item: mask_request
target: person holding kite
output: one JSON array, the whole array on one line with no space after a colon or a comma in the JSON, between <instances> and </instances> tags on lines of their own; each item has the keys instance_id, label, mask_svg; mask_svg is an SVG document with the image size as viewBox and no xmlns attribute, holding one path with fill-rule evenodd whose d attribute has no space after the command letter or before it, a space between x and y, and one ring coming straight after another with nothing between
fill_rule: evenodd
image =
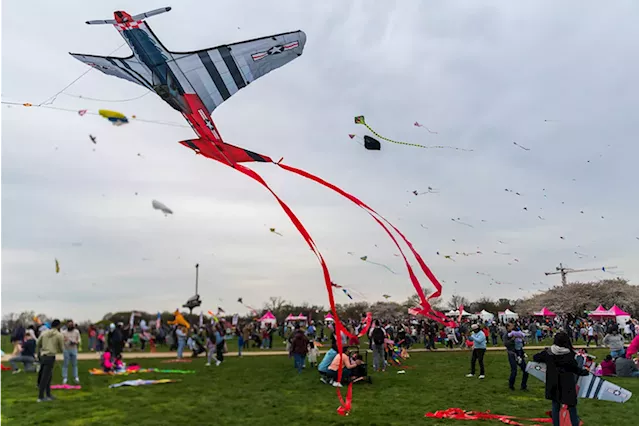
<instances>
[{"instance_id":1,"label":"person holding kite","mask_svg":"<svg viewBox=\"0 0 640 426\"><path fill-rule=\"evenodd\" d=\"M586 370L579 368L575 357L575 353L567 333L562 331L554 335L554 341L552 346L540 352L533 357L535 362L543 363L547 365L545 388L545 398L552 401L552 412L553 425L560 425L560 411L563 404L567 405L572 426L579 426L580 422L577 411L577 395L575 375L582 376L586 376L590 373Z\"/></svg>"}]
</instances>

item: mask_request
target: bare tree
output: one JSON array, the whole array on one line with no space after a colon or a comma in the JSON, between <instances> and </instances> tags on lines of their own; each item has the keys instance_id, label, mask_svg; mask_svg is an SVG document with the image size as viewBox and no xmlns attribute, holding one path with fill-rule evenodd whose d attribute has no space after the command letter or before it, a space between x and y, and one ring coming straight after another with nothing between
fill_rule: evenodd
<instances>
[{"instance_id":1,"label":"bare tree","mask_svg":"<svg viewBox=\"0 0 640 426\"><path fill-rule=\"evenodd\" d=\"M469 306L469 301L464 297L459 295L453 294L449 300L448 305L447 305L449 309L455 310L459 309L460 305Z\"/></svg>"}]
</instances>

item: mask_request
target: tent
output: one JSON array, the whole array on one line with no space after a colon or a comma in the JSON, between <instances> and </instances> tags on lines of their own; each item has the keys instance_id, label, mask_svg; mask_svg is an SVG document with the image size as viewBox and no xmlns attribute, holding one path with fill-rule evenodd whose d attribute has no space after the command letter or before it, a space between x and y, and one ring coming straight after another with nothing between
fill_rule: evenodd
<instances>
[{"instance_id":1,"label":"tent","mask_svg":"<svg viewBox=\"0 0 640 426\"><path fill-rule=\"evenodd\" d=\"M446 316L457 317L460 315L460 311L458 310L451 310L445 314ZM472 316L472 314L468 312L463 309L462 315L463 317Z\"/></svg>"},{"instance_id":2,"label":"tent","mask_svg":"<svg viewBox=\"0 0 640 426\"><path fill-rule=\"evenodd\" d=\"M329 321L334 322L334 319L330 311L329 314L328 312L326 316L325 314L324 320L327 322Z\"/></svg>"},{"instance_id":3,"label":"tent","mask_svg":"<svg viewBox=\"0 0 640 426\"><path fill-rule=\"evenodd\" d=\"M270 327L274 327L277 325L277 321L275 317L271 312L272 311L268 311L267 313L263 315L260 319L261 328L265 328L268 324L272 326Z\"/></svg>"},{"instance_id":4,"label":"tent","mask_svg":"<svg viewBox=\"0 0 640 426\"><path fill-rule=\"evenodd\" d=\"M549 308L544 307L538 312L534 312L533 314L534 316L549 317L556 317L557 315L553 312L548 309Z\"/></svg>"},{"instance_id":5,"label":"tent","mask_svg":"<svg viewBox=\"0 0 640 426\"><path fill-rule=\"evenodd\" d=\"M503 312L498 312L498 317L500 321L509 322L507 321L518 319L519 317L520 316L516 313L508 309L507 309Z\"/></svg>"},{"instance_id":6,"label":"tent","mask_svg":"<svg viewBox=\"0 0 640 426\"><path fill-rule=\"evenodd\" d=\"M611 315L611 316L615 316L617 324L618 324L619 328L624 328L625 325L627 321L631 318L629 314L614 304L608 311Z\"/></svg>"},{"instance_id":7,"label":"tent","mask_svg":"<svg viewBox=\"0 0 640 426\"><path fill-rule=\"evenodd\" d=\"M603 317L609 317L616 316L608 310L607 310L601 305L599 305L595 310L590 312L587 316L600 318Z\"/></svg>"},{"instance_id":8,"label":"tent","mask_svg":"<svg viewBox=\"0 0 640 426\"><path fill-rule=\"evenodd\" d=\"M485 310L483 310L477 314L478 317L484 321L490 321L494 319L495 318L494 314L491 313Z\"/></svg>"},{"instance_id":9,"label":"tent","mask_svg":"<svg viewBox=\"0 0 640 426\"><path fill-rule=\"evenodd\" d=\"M296 316L292 314L291 314L284 320L287 322L302 322L307 323L308 321L307 317L300 313L300 314Z\"/></svg>"}]
</instances>

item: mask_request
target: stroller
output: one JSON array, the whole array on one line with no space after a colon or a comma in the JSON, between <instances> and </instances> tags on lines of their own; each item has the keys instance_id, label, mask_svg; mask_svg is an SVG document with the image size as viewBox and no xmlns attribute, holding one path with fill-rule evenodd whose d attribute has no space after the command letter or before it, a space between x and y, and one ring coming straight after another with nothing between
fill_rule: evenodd
<instances>
[{"instance_id":1,"label":"stroller","mask_svg":"<svg viewBox=\"0 0 640 426\"><path fill-rule=\"evenodd\" d=\"M368 354L367 350L364 350L364 358L361 354L360 347L355 345L351 346L345 346L344 351L356 356L364 361L363 363L353 369L352 374L353 382L355 383L363 381L370 384L372 383L372 379L368 372Z\"/></svg>"}]
</instances>

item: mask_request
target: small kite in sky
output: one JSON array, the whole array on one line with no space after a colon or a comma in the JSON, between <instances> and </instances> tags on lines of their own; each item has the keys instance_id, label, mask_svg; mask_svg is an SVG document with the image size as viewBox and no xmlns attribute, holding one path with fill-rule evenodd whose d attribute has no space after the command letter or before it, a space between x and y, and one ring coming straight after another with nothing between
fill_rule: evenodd
<instances>
[{"instance_id":1,"label":"small kite in sky","mask_svg":"<svg viewBox=\"0 0 640 426\"><path fill-rule=\"evenodd\" d=\"M428 227L427 227L422 224L421 223L421 227L428 230Z\"/></svg>"},{"instance_id":2,"label":"small kite in sky","mask_svg":"<svg viewBox=\"0 0 640 426\"><path fill-rule=\"evenodd\" d=\"M427 187L427 191L423 192L419 192L416 190L411 191L415 196L432 193L439 193L439 191L429 186Z\"/></svg>"},{"instance_id":3,"label":"small kite in sky","mask_svg":"<svg viewBox=\"0 0 640 426\"><path fill-rule=\"evenodd\" d=\"M538 215L538 218L541 220L545 220L542 216Z\"/></svg>"},{"instance_id":4,"label":"small kite in sky","mask_svg":"<svg viewBox=\"0 0 640 426\"><path fill-rule=\"evenodd\" d=\"M386 265L368 260L368 256L363 256L359 258L363 261L383 267L391 272L391 273L396 274L393 270Z\"/></svg>"},{"instance_id":5,"label":"small kite in sky","mask_svg":"<svg viewBox=\"0 0 640 426\"><path fill-rule=\"evenodd\" d=\"M530 148L527 148L521 145L514 141L513 144L522 149L526 151L530 151Z\"/></svg>"},{"instance_id":6,"label":"small kite in sky","mask_svg":"<svg viewBox=\"0 0 640 426\"><path fill-rule=\"evenodd\" d=\"M90 134L89 137L91 141L95 144L97 144L97 138L94 136Z\"/></svg>"},{"instance_id":7,"label":"small kite in sky","mask_svg":"<svg viewBox=\"0 0 640 426\"><path fill-rule=\"evenodd\" d=\"M363 138L354 134L349 134L349 137L352 139L356 138L356 141L360 141L358 143L363 146L368 150L380 150L381 148L381 143L377 140L365 134L364 138Z\"/></svg>"},{"instance_id":8,"label":"small kite in sky","mask_svg":"<svg viewBox=\"0 0 640 426\"><path fill-rule=\"evenodd\" d=\"M462 222L460 218L451 218L451 220L455 222L469 227L474 228L473 226L467 223L463 222Z\"/></svg>"},{"instance_id":9,"label":"small kite in sky","mask_svg":"<svg viewBox=\"0 0 640 426\"><path fill-rule=\"evenodd\" d=\"M342 290L347 297L352 300L353 300L353 298L345 288L342 288Z\"/></svg>"},{"instance_id":10,"label":"small kite in sky","mask_svg":"<svg viewBox=\"0 0 640 426\"><path fill-rule=\"evenodd\" d=\"M78 111L78 115L83 116L87 113L87 110L86 109L82 109Z\"/></svg>"},{"instance_id":11,"label":"small kite in sky","mask_svg":"<svg viewBox=\"0 0 640 426\"><path fill-rule=\"evenodd\" d=\"M433 134L437 134L439 133L431 130L427 127L423 125L418 122L415 122L414 125L416 127L420 127L426 129L429 133Z\"/></svg>"},{"instance_id":12,"label":"small kite in sky","mask_svg":"<svg viewBox=\"0 0 640 426\"><path fill-rule=\"evenodd\" d=\"M100 115L107 119L114 125L119 126L128 123L127 117L121 113L115 111L105 110L98 110L99 115Z\"/></svg>"},{"instance_id":13,"label":"small kite in sky","mask_svg":"<svg viewBox=\"0 0 640 426\"><path fill-rule=\"evenodd\" d=\"M387 294L383 294L383 295L382 297L386 299L392 298L391 297L391 296Z\"/></svg>"},{"instance_id":14,"label":"small kite in sky","mask_svg":"<svg viewBox=\"0 0 640 426\"><path fill-rule=\"evenodd\" d=\"M405 142L393 140L385 137L379 134L372 129L365 121L365 116L357 116L353 119L355 123L364 125L369 131L379 138L392 143L410 146L419 147L427 149L444 149L444 148L457 150L464 151L473 151L449 146L427 146Z\"/></svg>"},{"instance_id":15,"label":"small kite in sky","mask_svg":"<svg viewBox=\"0 0 640 426\"><path fill-rule=\"evenodd\" d=\"M60 271L60 267L59 262L56 258L55 261L55 271L57 275Z\"/></svg>"},{"instance_id":16,"label":"small kite in sky","mask_svg":"<svg viewBox=\"0 0 640 426\"><path fill-rule=\"evenodd\" d=\"M494 250L494 254L503 255L511 255L511 253L503 253L495 251Z\"/></svg>"},{"instance_id":17,"label":"small kite in sky","mask_svg":"<svg viewBox=\"0 0 640 426\"><path fill-rule=\"evenodd\" d=\"M279 231L278 233L275 228L269 228L271 233L273 233L280 236L283 236L283 233L282 235Z\"/></svg>"},{"instance_id":18,"label":"small kite in sky","mask_svg":"<svg viewBox=\"0 0 640 426\"><path fill-rule=\"evenodd\" d=\"M163 203L156 200L152 200L152 206L154 209L162 211L165 215L166 216L169 214L173 214L173 211L170 209L164 204Z\"/></svg>"}]
</instances>

